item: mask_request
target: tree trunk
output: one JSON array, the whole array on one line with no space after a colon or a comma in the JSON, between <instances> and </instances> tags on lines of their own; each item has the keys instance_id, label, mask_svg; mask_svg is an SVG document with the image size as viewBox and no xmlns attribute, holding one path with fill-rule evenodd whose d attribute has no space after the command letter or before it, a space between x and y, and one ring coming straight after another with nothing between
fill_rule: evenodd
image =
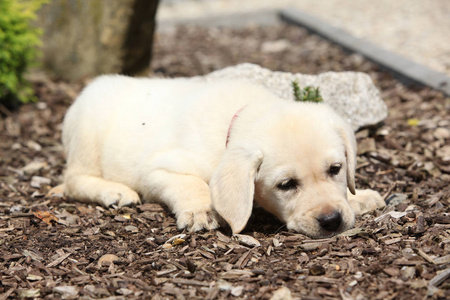
<instances>
[{"instance_id":1,"label":"tree trunk","mask_svg":"<svg viewBox=\"0 0 450 300\"><path fill-rule=\"evenodd\" d=\"M42 59L43 67L52 75L58 78L69 80L75 80L107 73L118 73L133 75L149 68L151 58L153 37L155 26L155 16L159 0L54 0L40 8L37 24L44 29L43 40L43 55Z\"/></svg>"}]
</instances>

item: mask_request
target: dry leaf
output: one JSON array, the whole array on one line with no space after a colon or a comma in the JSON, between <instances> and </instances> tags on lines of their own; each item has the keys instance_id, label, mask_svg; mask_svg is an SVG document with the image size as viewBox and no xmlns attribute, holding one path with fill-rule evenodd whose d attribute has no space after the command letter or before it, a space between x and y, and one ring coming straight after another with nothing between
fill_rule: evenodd
<instances>
[{"instance_id":1,"label":"dry leaf","mask_svg":"<svg viewBox=\"0 0 450 300\"><path fill-rule=\"evenodd\" d=\"M290 300L292 299L292 295L290 290L287 287L283 286L282 287L275 291L270 299L271 300Z\"/></svg>"},{"instance_id":2,"label":"dry leaf","mask_svg":"<svg viewBox=\"0 0 450 300\"><path fill-rule=\"evenodd\" d=\"M106 254L102 256L101 256L98 261L98 266L101 267L104 265L109 266L116 261L119 261L120 259L119 257L113 254Z\"/></svg>"},{"instance_id":3,"label":"dry leaf","mask_svg":"<svg viewBox=\"0 0 450 300\"><path fill-rule=\"evenodd\" d=\"M254 238L248 235L239 234L235 234L234 233L233 238L241 244L248 247L257 247L261 246L260 242Z\"/></svg>"},{"instance_id":4,"label":"dry leaf","mask_svg":"<svg viewBox=\"0 0 450 300\"><path fill-rule=\"evenodd\" d=\"M173 240L172 245L179 245L184 243L185 241L186 240L179 238L177 238Z\"/></svg>"},{"instance_id":5,"label":"dry leaf","mask_svg":"<svg viewBox=\"0 0 450 300\"><path fill-rule=\"evenodd\" d=\"M36 217L40 219L49 225L51 225L51 221L58 221L58 218L49 212L47 211L35 211L37 212L33 212L33 213Z\"/></svg>"}]
</instances>

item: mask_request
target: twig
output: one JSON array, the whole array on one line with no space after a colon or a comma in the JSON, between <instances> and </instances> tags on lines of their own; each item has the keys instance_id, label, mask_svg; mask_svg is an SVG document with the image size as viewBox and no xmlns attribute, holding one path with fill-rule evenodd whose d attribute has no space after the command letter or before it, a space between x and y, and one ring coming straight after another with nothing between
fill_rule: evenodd
<instances>
[{"instance_id":1,"label":"twig","mask_svg":"<svg viewBox=\"0 0 450 300\"><path fill-rule=\"evenodd\" d=\"M18 213L14 213L10 214L11 219L12 218L27 217L32 217L35 215L32 213L28 213L16 212Z\"/></svg>"},{"instance_id":2,"label":"twig","mask_svg":"<svg viewBox=\"0 0 450 300\"><path fill-rule=\"evenodd\" d=\"M4 105L0 103L0 112L9 117L12 117L13 115Z\"/></svg>"},{"instance_id":3,"label":"twig","mask_svg":"<svg viewBox=\"0 0 450 300\"><path fill-rule=\"evenodd\" d=\"M383 200L386 201L389 196L390 196L392 192L397 186L397 182L394 182L389 188L388 190L383 197Z\"/></svg>"},{"instance_id":4,"label":"twig","mask_svg":"<svg viewBox=\"0 0 450 300\"><path fill-rule=\"evenodd\" d=\"M423 258L430 263L435 264L435 261L422 250L418 248L414 248L413 250L419 255Z\"/></svg>"}]
</instances>

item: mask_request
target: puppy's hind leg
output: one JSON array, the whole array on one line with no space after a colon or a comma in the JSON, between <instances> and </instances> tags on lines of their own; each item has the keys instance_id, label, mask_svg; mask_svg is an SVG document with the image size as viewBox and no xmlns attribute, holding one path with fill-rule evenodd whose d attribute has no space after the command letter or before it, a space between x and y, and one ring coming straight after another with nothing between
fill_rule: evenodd
<instances>
[{"instance_id":1,"label":"puppy's hind leg","mask_svg":"<svg viewBox=\"0 0 450 300\"><path fill-rule=\"evenodd\" d=\"M141 202L140 201L139 195L129 187L120 183L107 180L102 177L102 173L100 155L104 132L92 125L90 113L84 112L85 107L75 106L70 109L65 118L63 132L63 142L67 158L67 169L64 179L64 191L65 195L72 199L84 202L91 202L98 203L106 207L116 204L120 207Z\"/></svg>"},{"instance_id":2,"label":"puppy's hind leg","mask_svg":"<svg viewBox=\"0 0 450 300\"><path fill-rule=\"evenodd\" d=\"M138 194L126 185L119 183L106 180L102 178L90 175L74 174L68 173L65 178L65 194L70 198L84 202L95 202L107 207L113 205L117 205L120 207L140 203L140 199Z\"/></svg>"},{"instance_id":3,"label":"puppy's hind leg","mask_svg":"<svg viewBox=\"0 0 450 300\"><path fill-rule=\"evenodd\" d=\"M384 200L380 194L376 191L370 189L360 190L357 189L355 196L349 192L347 193L348 197L348 201L350 205L354 209L355 214L360 215L370 211L372 211L378 208L384 207L386 204Z\"/></svg>"}]
</instances>

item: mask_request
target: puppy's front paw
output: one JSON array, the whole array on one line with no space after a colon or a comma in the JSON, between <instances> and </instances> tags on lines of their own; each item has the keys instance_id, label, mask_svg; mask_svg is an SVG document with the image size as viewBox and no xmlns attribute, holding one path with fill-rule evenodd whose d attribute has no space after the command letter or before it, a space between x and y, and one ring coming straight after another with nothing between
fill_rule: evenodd
<instances>
[{"instance_id":1,"label":"puppy's front paw","mask_svg":"<svg viewBox=\"0 0 450 300\"><path fill-rule=\"evenodd\" d=\"M349 195L349 204L353 209L356 214L363 214L367 212L372 211L378 208L384 207L386 205L384 200L378 192L370 189L363 190L356 190L356 195Z\"/></svg>"},{"instance_id":2,"label":"puppy's front paw","mask_svg":"<svg viewBox=\"0 0 450 300\"><path fill-rule=\"evenodd\" d=\"M116 191L112 191L114 190L102 192L100 196L99 202L106 207L110 207L112 205L116 205L119 207L135 205L140 203L140 199L138 194L132 190L130 188L129 190L123 189L124 190Z\"/></svg>"},{"instance_id":3,"label":"puppy's front paw","mask_svg":"<svg viewBox=\"0 0 450 300\"><path fill-rule=\"evenodd\" d=\"M199 231L204 229L209 230L215 229L219 227L219 219L218 214L214 212L209 208L204 208L188 210L182 212L177 215L177 228L182 229L187 228L189 232L194 232Z\"/></svg>"},{"instance_id":4,"label":"puppy's front paw","mask_svg":"<svg viewBox=\"0 0 450 300\"><path fill-rule=\"evenodd\" d=\"M60 185L54 187L50 189L46 195L46 197L54 197L52 196L58 197L62 197L64 194L65 190L65 186L64 184L60 184Z\"/></svg>"}]
</instances>

